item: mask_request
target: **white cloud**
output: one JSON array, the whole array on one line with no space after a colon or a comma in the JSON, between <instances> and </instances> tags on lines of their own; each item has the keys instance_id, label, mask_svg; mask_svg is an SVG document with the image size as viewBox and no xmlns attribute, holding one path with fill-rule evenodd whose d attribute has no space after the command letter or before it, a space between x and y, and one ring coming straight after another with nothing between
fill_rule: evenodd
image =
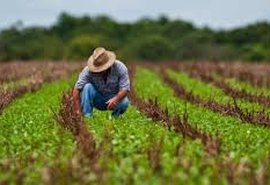
<instances>
[{"instance_id":1,"label":"white cloud","mask_svg":"<svg viewBox=\"0 0 270 185\"><path fill-rule=\"evenodd\" d=\"M79 15L87 14L92 16L99 14L106 14L110 15L118 20L125 21L132 21L144 16L148 16L155 17L161 14L165 14L173 18L180 18L187 19L199 25L209 25L213 27L232 27L241 25L258 20L266 19L270 20L270 0L200 0L202 1L194 0L172 0L168 1L144 0L77 0L75 1L69 0L9 0L1 2L0 11L0 28L6 27L18 20L22 20L27 25L38 24L47 25L53 23L59 14L64 11Z\"/></svg>"}]
</instances>

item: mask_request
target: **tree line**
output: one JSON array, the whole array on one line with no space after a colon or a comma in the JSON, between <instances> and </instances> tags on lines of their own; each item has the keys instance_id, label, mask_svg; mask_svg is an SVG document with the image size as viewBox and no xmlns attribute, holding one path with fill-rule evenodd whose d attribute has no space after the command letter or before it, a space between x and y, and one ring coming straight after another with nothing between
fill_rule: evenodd
<instances>
[{"instance_id":1,"label":"tree line","mask_svg":"<svg viewBox=\"0 0 270 185\"><path fill-rule=\"evenodd\" d=\"M87 16L77 17L63 12L58 18L56 23L49 27L21 27L16 25L0 31L0 61L21 60L86 60L94 48L99 46L103 46L116 52L119 58L126 60L149 60L153 61L160 60L209 60L213 61L218 60L270 61L270 23L265 21L259 22L242 27L229 30L214 30L206 27L200 28L195 26L191 23L183 20L173 20L164 16L154 19L144 18L132 23L120 23L107 16L101 16L93 17Z\"/></svg>"}]
</instances>

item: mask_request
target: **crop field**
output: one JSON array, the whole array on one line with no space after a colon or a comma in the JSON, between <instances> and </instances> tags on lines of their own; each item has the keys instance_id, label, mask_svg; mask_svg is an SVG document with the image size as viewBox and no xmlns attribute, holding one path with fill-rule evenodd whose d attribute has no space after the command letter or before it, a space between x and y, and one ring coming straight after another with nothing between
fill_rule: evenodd
<instances>
[{"instance_id":1,"label":"crop field","mask_svg":"<svg viewBox=\"0 0 270 185\"><path fill-rule=\"evenodd\" d=\"M270 64L262 63L255 64L236 62L232 63L218 62L169 62L157 63L151 62L127 63L132 89L129 95L131 103L126 113L118 119L111 118L110 112L95 111L93 118L84 118L77 115L73 110L71 92L79 73L86 63L76 62L14 62L0 64L0 185L13 184L79 184L136 184L140 185L189 184L270 184Z\"/></svg>"}]
</instances>

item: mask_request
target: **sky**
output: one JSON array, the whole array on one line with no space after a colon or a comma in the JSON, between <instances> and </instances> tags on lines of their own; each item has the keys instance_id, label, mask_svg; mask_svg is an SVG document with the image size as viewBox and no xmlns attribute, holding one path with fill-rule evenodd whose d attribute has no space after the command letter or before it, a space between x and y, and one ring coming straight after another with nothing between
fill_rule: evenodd
<instances>
[{"instance_id":1,"label":"sky","mask_svg":"<svg viewBox=\"0 0 270 185\"><path fill-rule=\"evenodd\" d=\"M0 29L8 27L12 25L18 21L22 21L24 26L30 26L34 25L49 26L55 23L60 13L65 12L80 16L85 15L95 16L103 14L110 16L118 21L125 22L130 22L135 21L143 17L151 17L155 18L161 15L165 15L173 19L181 19L189 21L198 26L207 26L216 29L230 29L259 21L266 20L270 23L270 0L164 0L82 0L0 0Z\"/></svg>"}]
</instances>

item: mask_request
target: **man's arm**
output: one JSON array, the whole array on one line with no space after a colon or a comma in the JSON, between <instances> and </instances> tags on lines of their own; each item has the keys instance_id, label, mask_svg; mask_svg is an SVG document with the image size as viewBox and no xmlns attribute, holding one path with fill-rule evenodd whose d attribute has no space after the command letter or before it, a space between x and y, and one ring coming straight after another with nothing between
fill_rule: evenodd
<instances>
[{"instance_id":1,"label":"man's arm","mask_svg":"<svg viewBox=\"0 0 270 185\"><path fill-rule=\"evenodd\" d=\"M77 81L73 90L73 103L74 111L79 114L81 114L80 101L80 92L83 88L85 84L89 82L89 78L91 77L89 75L89 71L88 67L85 67L81 72Z\"/></svg>"},{"instance_id":2,"label":"man's arm","mask_svg":"<svg viewBox=\"0 0 270 185\"><path fill-rule=\"evenodd\" d=\"M121 70L121 74L119 78L119 89L120 89L116 95L108 101L106 102L107 104L107 109L113 109L116 104L125 97L129 93L130 89L130 82L128 72L128 70L124 64L122 64L120 70Z\"/></svg>"},{"instance_id":3,"label":"man's arm","mask_svg":"<svg viewBox=\"0 0 270 185\"><path fill-rule=\"evenodd\" d=\"M113 109L116 104L126 96L127 96L127 95L129 91L126 89L120 89L118 93L112 98L106 102L107 104L107 109Z\"/></svg>"},{"instance_id":4,"label":"man's arm","mask_svg":"<svg viewBox=\"0 0 270 185\"><path fill-rule=\"evenodd\" d=\"M126 95L130 92L126 89L120 89L116 96L119 101L123 99L125 96L128 96Z\"/></svg>"},{"instance_id":5,"label":"man's arm","mask_svg":"<svg viewBox=\"0 0 270 185\"><path fill-rule=\"evenodd\" d=\"M80 90L76 87L74 87L73 92L73 105L75 113L80 114L81 114L80 103Z\"/></svg>"}]
</instances>

